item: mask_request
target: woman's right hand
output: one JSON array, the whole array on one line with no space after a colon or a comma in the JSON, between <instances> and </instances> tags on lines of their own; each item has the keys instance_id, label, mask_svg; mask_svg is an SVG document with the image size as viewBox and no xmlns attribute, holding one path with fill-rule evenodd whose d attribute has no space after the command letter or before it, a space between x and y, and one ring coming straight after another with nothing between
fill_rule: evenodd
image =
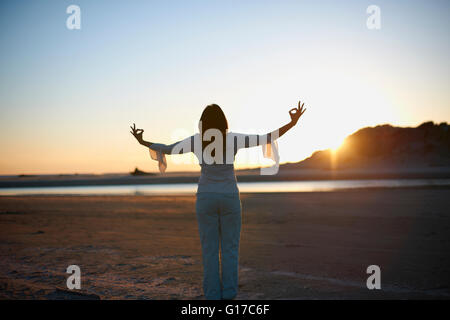
<instances>
[{"instance_id":1,"label":"woman's right hand","mask_svg":"<svg viewBox=\"0 0 450 320\"><path fill-rule=\"evenodd\" d=\"M132 124L134 125L129 127L133 130L129 132L137 139L137 141L141 144L142 144L144 140L143 139L143 134L144 130L142 129L137 129L134 123Z\"/></svg>"}]
</instances>

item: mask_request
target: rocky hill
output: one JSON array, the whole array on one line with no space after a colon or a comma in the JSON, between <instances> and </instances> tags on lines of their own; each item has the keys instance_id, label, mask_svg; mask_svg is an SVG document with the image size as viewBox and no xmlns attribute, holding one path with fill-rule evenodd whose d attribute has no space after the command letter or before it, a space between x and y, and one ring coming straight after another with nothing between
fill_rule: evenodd
<instances>
[{"instance_id":1,"label":"rocky hill","mask_svg":"<svg viewBox=\"0 0 450 320\"><path fill-rule=\"evenodd\" d=\"M389 125L381 125L374 127L367 127L359 130L346 138L344 144L336 151L329 150L317 151L310 157L298 163L284 165L289 168L336 169L414 167L450 167L450 126L446 122L438 124L431 122L426 122L415 128L407 127L396 127Z\"/></svg>"}]
</instances>

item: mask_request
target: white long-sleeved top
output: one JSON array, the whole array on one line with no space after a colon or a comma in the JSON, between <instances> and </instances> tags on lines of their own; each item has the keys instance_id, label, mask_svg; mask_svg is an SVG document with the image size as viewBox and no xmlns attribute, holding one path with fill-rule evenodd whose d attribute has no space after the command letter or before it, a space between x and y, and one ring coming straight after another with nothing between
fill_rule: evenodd
<instances>
[{"instance_id":1,"label":"white long-sleeved top","mask_svg":"<svg viewBox=\"0 0 450 320\"><path fill-rule=\"evenodd\" d=\"M169 145L154 143L150 145L149 149L151 158L158 161L159 169L161 173L165 172L167 165L165 154L181 154L191 152L195 154L199 161L201 168L201 173L198 185L197 193L207 192L222 193L239 193L234 168L234 159L236 154L239 149L257 146L262 146L263 155L267 158L272 159L278 168L279 161L278 146L275 138L270 136L265 135L243 134L239 133L227 132L226 139L226 146L225 155L219 156L224 145L220 144L215 149L216 157L212 158L207 150L209 144L203 152L201 137L198 133L185 139ZM216 141L210 143L211 147Z\"/></svg>"}]
</instances>

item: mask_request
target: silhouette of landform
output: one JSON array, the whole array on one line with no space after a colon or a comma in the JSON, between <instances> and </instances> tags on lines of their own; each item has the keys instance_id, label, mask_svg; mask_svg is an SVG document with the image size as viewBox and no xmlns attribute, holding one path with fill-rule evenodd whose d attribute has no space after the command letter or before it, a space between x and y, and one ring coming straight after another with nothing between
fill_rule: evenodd
<instances>
[{"instance_id":1,"label":"silhouette of landform","mask_svg":"<svg viewBox=\"0 0 450 320\"><path fill-rule=\"evenodd\" d=\"M333 169L338 170L343 169L370 168L368 169L406 167L416 168L431 167L450 167L450 140L449 125L445 122L438 124L431 122L424 122L416 128L408 127L397 127L387 124L374 127L368 127L361 129L347 137L341 147L334 151L330 149L315 152L308 158L300 162L283 165L283 167L302 169Z\"/></svg>"}]
</instances>

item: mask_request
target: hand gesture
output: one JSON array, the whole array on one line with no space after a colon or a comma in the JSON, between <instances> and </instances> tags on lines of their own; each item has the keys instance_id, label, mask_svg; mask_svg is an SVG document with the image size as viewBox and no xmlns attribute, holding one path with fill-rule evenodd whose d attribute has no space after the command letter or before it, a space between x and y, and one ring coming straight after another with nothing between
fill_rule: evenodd
<instances>
[{"instance_id":1,"label":"hand gesture","mask_svg":"<svg viewBox=\"0 0 450 320\"><path fill-rule=\"evenodd\" d=\"M298 108L294 108L289 111L290 116L291 118L291 122L295 125L306 110L306 108L304 108L304 103L302 104L300 100L298 103Z\"/></svg>"},{"instance_id":2,"label":"hand gesture","mask_svg":"<svg viewBox=\"0 0 450 320\"><path fill-rule=\"evenodd\" d=\"M142 129L137 129L134 123L132 124L134 125L129 127L133 130L129 132L136 138L139 143L142 143L143 141L143 135L142 137L144 130Z\"/></svg>"}]
</instances>

